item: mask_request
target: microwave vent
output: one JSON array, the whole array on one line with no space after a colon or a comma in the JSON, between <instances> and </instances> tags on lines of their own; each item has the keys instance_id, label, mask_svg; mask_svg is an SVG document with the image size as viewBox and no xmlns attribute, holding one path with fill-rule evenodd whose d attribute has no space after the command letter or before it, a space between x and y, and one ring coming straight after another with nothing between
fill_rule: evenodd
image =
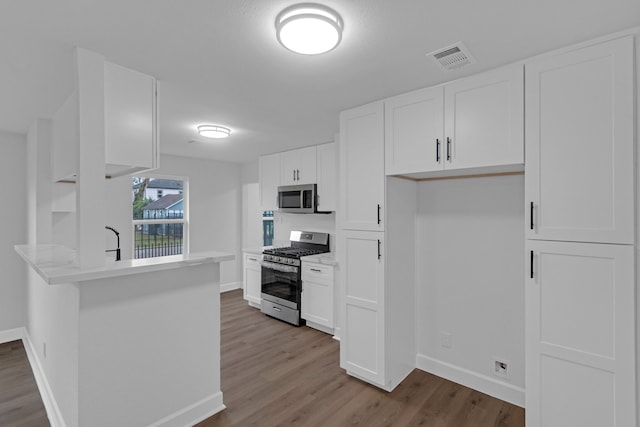
<instances>
[{"instance_id":1,"label":"microwave vent","mask_svg":"<svg viewBox=\"0 0 640 427\"><path fill-rule=\"evenodd\" d=\"M430 53L426 55L432 58L443 71L449 71L459 69L467 65L473 64L477 62L466 47L462 42L459 42L454 44Z\"/></svg>"}]
</instances>

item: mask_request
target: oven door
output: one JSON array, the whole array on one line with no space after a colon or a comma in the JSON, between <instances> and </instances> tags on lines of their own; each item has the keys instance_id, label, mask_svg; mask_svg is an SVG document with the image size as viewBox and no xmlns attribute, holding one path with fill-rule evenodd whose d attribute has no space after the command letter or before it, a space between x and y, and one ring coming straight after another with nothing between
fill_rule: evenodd
<instances>
[{"instance_id":1,"label":"oven door","mask_svg":"<svg viewBox=\"0 0 640 427\"><path fill-rule=\"evenodd\" d=\"M262 270L261 293L262 299L280 304L295 310L299 310L300 298L300 272L299 267L263 261L261 269Z\"/></svg>"}]
</instances>

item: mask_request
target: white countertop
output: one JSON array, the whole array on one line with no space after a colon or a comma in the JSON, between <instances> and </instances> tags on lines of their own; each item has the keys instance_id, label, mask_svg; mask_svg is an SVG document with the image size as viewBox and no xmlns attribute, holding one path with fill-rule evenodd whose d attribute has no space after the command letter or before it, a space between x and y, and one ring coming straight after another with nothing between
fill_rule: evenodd
<instances>
[{"instance_id":1,"label":"white countertop","mask_svg":"<svg viewBox=\"0 0 640 427\"><path fill-rule=\"evenodd\" d=\"M309 262L334 266L337 266L337 261L334 253L328 252L329 253L324 253L313 255L305 256L300 259L304 262Z\"/></svg>"},{"instance_id":2,"label":"white countertop","mask_svg":"<svg viewBox=\"0 0 640 427\"><path fill-rule=\"evenodd\" d=\"M227 253L214 251L193 253L160 257L119 261L107 260L104 266L82 270L77 264L75 250L59 245L16 245L14 250L49 284L58 284L91 280L179 268L206 263L216 263L233 260L235 255Z\"/></svg>"},{"instance_id":3,"label":"white countertop","mask_svg":"<svg viewBox=\"0 0 640 427\"><path fill-rule=\"evenodd\" d=\"M254 247L244 248L242 249L244 253L258 254L262 254L263 250L273 248L273 246L266 246L262 247Z\"/></svg>"}]
</instances>

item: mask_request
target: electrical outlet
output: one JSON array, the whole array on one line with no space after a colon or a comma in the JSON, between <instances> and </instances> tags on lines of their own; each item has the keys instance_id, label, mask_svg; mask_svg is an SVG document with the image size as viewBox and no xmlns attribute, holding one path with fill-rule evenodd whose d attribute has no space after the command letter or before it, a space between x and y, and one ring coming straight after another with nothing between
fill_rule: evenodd
<instances>
[{"instance_id":1,"label":"electrical outlet","mask_svg":"<svg viewBox=\"0 0 640 427\"><path fill-rule=\"evenodd\" d=\"M509 361L503 359L495 358L493 360L493 370L494 374L501 377L506 378L510 376L510 372Z\"/></svg>"},{"instance_id":2,"label":"electrical outlet","mask_svg":"<svg viewBox=\"0 0 640 427\"><path fill-rule=\"evenodd\" d=\"M43 342L43 357L45 358L47 357L47 353L46 342Z\"/></svg>"},{"instance_id":3,"label":"electrical outlet","mask_svg":"<svg viewBox=\"0 0 640 427\"><path fill-rule=\"evenodd\" d=\"M440 345L444 348L450 349L451 347L451 334L447 332L442 332L441 330L440 335Z\"/></svg>"}]
</instances>

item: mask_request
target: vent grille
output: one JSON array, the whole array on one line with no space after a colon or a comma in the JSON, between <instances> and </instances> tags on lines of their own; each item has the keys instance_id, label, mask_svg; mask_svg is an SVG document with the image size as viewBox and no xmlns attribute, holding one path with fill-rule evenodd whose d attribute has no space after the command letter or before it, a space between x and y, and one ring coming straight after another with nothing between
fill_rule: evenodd
<instances>
[{"instance_id":1,"label":"vent grille","mask_svg":"<svg viewBox=\"0 0 640 427\"><path fill-rule=\"evenodd\" d=\"M461 68L467 65L473 64L477 62L466 47L461 41L452 45L428 54L426 56L433 58L437 65L444 71L449 71Z\"/></svg>"}]
</instances>

